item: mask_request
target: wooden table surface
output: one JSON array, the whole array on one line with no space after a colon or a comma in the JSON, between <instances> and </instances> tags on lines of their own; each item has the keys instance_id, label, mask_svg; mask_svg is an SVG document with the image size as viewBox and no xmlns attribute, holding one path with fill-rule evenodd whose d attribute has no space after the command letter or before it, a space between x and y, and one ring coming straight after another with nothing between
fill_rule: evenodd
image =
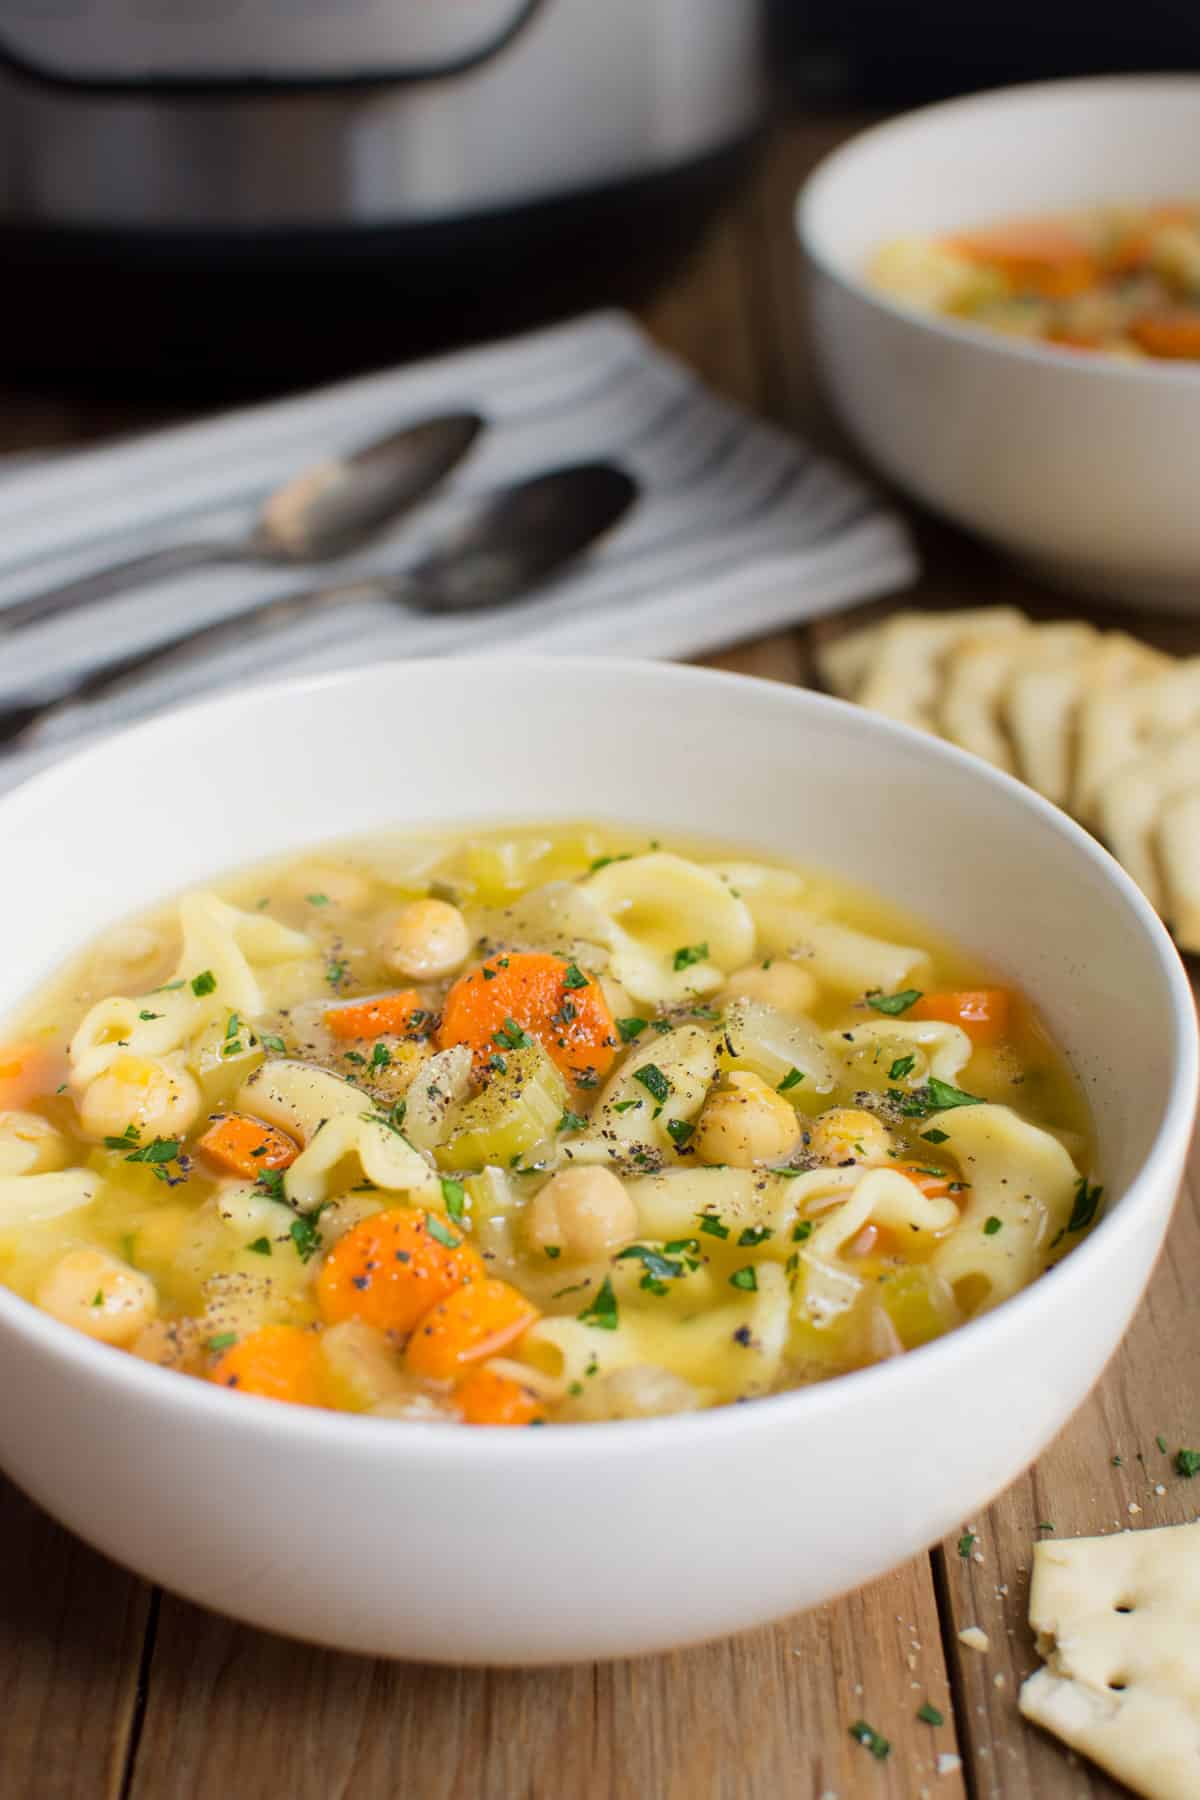
<instances>
[{"instance_id":1,"label":"wooden table surface","mask_svg":"<svg viewBox=\"0 0 1200 1800\"><path fill-rule=\"evenodd\" d=\"M1123 1791L1018 1719L1017 1687L1036 1662L1026 1618L1030 1548L1040 1523L1064 1536L1191 1521L1200 1507L1200 1486L1179 1478L1155 1443L1200 1445L1200 1344L1194 1297L1200 1284L1200 1220L1194 1157L1165 1253L1128 1339L1090 1400L1036 1466L972 1521L976 1553L964 1559L954 1537L871 1587L769 1629L659 1659L527 1673L419 1668L329 1653L241 1627L147 1586L69 1536L0 1478L0 1798L8 1800L453 1800L918 1800L1097 1800ZM648 329L722 392L777 421L838 445L815 391L802 331L800 287L790 231L791 196L814 160L858 123L847 118L780 127L748 186L717 220L692 258L641 312ZM927 570L909 600L932 606L1001 599L1051 613L1063 604L992 555L931 520L916 521ZM0 448L78 441L133 422L134 413L28 394L2 397ZM814 632L796 631L733 648L714 664L786 681L806 681ZM891 1739L891 1756L878 1762L847 1733L860 1717ZM1152 634L1174 649L1200 649L1194 624L1163 622ZM987 1653L963 1647L956 1633L975 1624L988 1635ZM926 1700L946 1718L936 1729L916 1718ZM887 1469L880 1469L880 1506L887 1505Z\"/></svg>"}]
</instances>

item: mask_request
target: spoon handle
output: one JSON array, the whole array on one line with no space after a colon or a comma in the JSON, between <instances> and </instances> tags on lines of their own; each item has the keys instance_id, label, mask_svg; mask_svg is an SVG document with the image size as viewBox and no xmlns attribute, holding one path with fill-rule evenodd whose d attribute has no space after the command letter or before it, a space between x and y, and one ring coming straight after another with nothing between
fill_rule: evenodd
<instances>
[{"instance_id":1,"label":"spoon handle","mask_svg":"<svg viewBox=\"0 0 1200 1800\"><path fill-rule=\"evenodd\" d=\"M147 582L185 570L225 562L258 560L253 546L243 543L223 544L217 542L168 545L130 558L31 596L13 605L0 607L0 636L34 625Z\"/></svg>"},{"instance_id":2,"label":"spoon handle","mask_svg":"<svg viewBox=\"0 0 1200 1800\"><path fill-rule=\"evenodd\" d=\"M133 680L187 666L193 659L232 648L241 648L297 619L356 600L379 598L380 582L370 579L278 597L213 625L182 633L147 649L107 663L59 683L50 683L0 703L0 747L14 745L50 714L77 702L99 698ZM399 590L394 577L388 584L390 593Z\"/></svg>"}]
</instances>

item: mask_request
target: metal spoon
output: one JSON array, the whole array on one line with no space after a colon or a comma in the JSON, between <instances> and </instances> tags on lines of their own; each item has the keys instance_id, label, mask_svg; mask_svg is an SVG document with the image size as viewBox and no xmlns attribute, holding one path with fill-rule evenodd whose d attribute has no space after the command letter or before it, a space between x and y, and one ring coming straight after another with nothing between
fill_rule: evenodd
<instances>
[{"instance_id":1,"label":"metal spoon","mask_svg":"<svg viewBox=\"0 0 1200 1800\"><path fill-rule=\"evenodd\" d=\"M351 552L388 521L404 513L432 490L466 454L485 423L474 412L438 415L403 428L343 458L333 458L305 469L266 498L251 532L242 540L172 544L122 561L0 609L0 634L15 631L170 574L207 565L238 562L289 564L325 561Z\"/></svg>"},{"instance_id":2,"label":"metal spoon","mask_svg":"<svg viewBox=\"0 0 1200 1800\"><path fill-rule=\"evenodd\" d=\"M477 503L467 518L444 536L408 571L279 596L230 619L176 636L163 643L62 681L50 675L30 693L0 704L0 746L12 746L53 713L72 704L118 690L144 676L185 666L198 656L253 643L295 620L351 602L385 598L423 613L444 614L500 606L529 592L614 527L638 494L635 479L617 466L600 462L566 466L505 489Z\"/></svg>"}]
</instances>

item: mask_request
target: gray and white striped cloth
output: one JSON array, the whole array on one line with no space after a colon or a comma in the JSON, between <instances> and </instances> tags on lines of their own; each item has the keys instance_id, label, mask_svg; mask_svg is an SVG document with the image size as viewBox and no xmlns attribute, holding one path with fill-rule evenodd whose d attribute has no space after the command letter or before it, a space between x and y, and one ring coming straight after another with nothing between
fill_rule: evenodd
<instances>
[{"instance_id":1,"label":"gray and white striped cloth","mask_svg":"<svg viewBox=\"0 0 1200 1800\"><path fill-rule=\"evenodd\" d=\"M442 490L358 555L318 570L230 566L192 570L0 640L0 704L26 691L50 670L78 670L319 582L407 568L470 498L575 459L613 458L631 470L643 489L635 509L595 551L528 599L497 612L436 619L407 612L395 603L364 601L293 624L244 651L211 656L53 717L0 760L0 787L6 787L86 738L199 693L279 674L490 647L675 657L699 654L900 588L916 576L915 554L903 523L856 477L713 394L695 375L652 345L628 316L606 311L534 334L116 444L18 465L0 481L0 606L128 556L184 539L237 537L249 531L261 500L298 470L436 411L472 408L489 424Z\"/></svg>"}]
</instances>

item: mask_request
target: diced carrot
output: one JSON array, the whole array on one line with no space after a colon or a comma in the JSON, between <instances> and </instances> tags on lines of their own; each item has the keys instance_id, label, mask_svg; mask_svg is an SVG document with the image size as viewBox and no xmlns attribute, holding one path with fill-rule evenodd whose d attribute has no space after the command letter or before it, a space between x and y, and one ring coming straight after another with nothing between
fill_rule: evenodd
<instances>
[{"instance_id":1,"label":"diced carrot","mask_svg":"<svg viewBox=\"0 0 1200 1800\"><path fill-rule=\"evenodd\" d=\"M539 952L516 952L494 958L458 979L447 994L438 1039L440 1047L469 1044L481 1069L496 1051L514 1047L512 1026L534 1036L567 1077L590 1085L610 1068L618 1047L614 1022L598 982L562 958Z\"/></svg>"},{"instance_id":2,"label":"diced carrot","mask_svg":"<svg viewBox=\"0 0 1200 1800\"><path fill-rule=\"evenodd\" d=\"M34 1099L52 1094L65 1076L67 1067L64 1057L42 1044L29 1042L0 1049L0 1110L21 1108Z\"/></svg>"},{"instance_id":3,"label":"diced carrot","mask_svg":"<svg viewBox=\"0 0 1200 1800\"><path fill-rule=\"evenodd\" d=\"M924 1195L930 1199L955 1198L965 1185L960 1177L948 1171L936 1171L929 1165L898 1162L889 1166L919 1187Z\"/></svg>"},{"instance_id":4,"label":"diced carrot","mask_svg":"<svg viewBox=\"0 0 1200 1800\"><path fill-rule=\"evenodd\" d=\"M485 1368L475 1370L460 1383L455 1394L466 1423L505 1426L529 1425L546 1419L545 1409L536 1393L516 1380Z\"/></svg>"},{"instance_id":5,"label":"diced carrot","mask_svg":"<svg viewBox=\"0 0 1200 1800\"><path fill-rule=\"evenodd\" d=\"M329 1403L322 1376L319 1338L316 1332L285 1325L266 1325L223 1351L210 1373L211 1381L243 1392L306 1406L319 1406Z\"/></svg>"},{"instance_id":6,"label":"diced carrot","mask_svg":"<svg viewBox=\"0 0 1200 1800\"><path fill-rule=\"evenodd\" d=\"M290 1166L298 1154L298 1145L284 1132L246 1114L215 1115L211 1124L198 1140L197 1149L212 1163L224 1170L252 1180L261 1170L283 1170Z\"/></svg>"},{"instance_id":7,"label":"diced carrot","mask_svg":"<svg viewBox=\"0 0 1200 1800\"><path fill-rule=\"evenodd\" d=\"M432 1016L419 994L411 989L348 1002L328 1009L324 1015L324 1024L340 1040L377 1037L386 1034L403 1035L415 1029L413 1021L422 1026L432 1022Z\"/></svg>"},{"instance_id":8,"label":"diced carrot","mask_svg":"<svg viewBox=\"0 0 1200 1800\"><path fill-rule=\"evenodd\" d=\"M481 1281L485 1272L481 1256L461 1230L441 1215L414 1208L396 1208L366 1217L339 1239L326 1258L316 1284L317 1305L326 1324L355 1318L386 1332L409 1333L430 1310L465 1284Z\"/></svg>"},{"instance_id":9,"label":"diced carrot","mask_svg":"<svg viewBox=\"0 0 1200 1800\"><path fill-rule=\"evenodd\" d=\"M1008 989L984 989L980 990L928 993L914 1004L907 1016L914 1020L938 1021L958 1025L977 1045L993 1044L1003 1039L1009 1029L1012 995Z\"/></svg>"},{"instance_id":10,"label":"diced carrot","mask_svg":"<svg viewBox=\"0 0 1200 1800\"><path fill-rule=\"evenodd\" d=\"M1087 243L1067 221L1051 219L1011 221L950 237L949 245L974 261L999 269L1019 289L1033 291L1045 298L1065 298L1084 291L1095 282L1098 272Z\"/></svg>"},{"instance_id":11,"label":"diced carrot","mask_svg":"<svg viewBox=\"0 0 1200 1800\"><path fill-rule=\"evenodd\" d=\"M422 1318L409 1341L405 1352L406 1364L413 1372L435 1379L451 1379L464 1373L471 1363L496 1355L525 1331L539 1316L536 1308L518 1290L500 1279L488 1278L457 1289Z\"/></svg>"},{"instance_id":12,"label":"diced carrot","mask_svg":"<svg viewBox=\"0 0 1200 1800\"><path fill-rule=\"evenodd\" d=\"M1200 359L1200 310L1180 310L1147 314L1134 320L1127 329L1135 342L1151 356L1164 359L1187 360Z\"/></svg>"}]
</instances>

